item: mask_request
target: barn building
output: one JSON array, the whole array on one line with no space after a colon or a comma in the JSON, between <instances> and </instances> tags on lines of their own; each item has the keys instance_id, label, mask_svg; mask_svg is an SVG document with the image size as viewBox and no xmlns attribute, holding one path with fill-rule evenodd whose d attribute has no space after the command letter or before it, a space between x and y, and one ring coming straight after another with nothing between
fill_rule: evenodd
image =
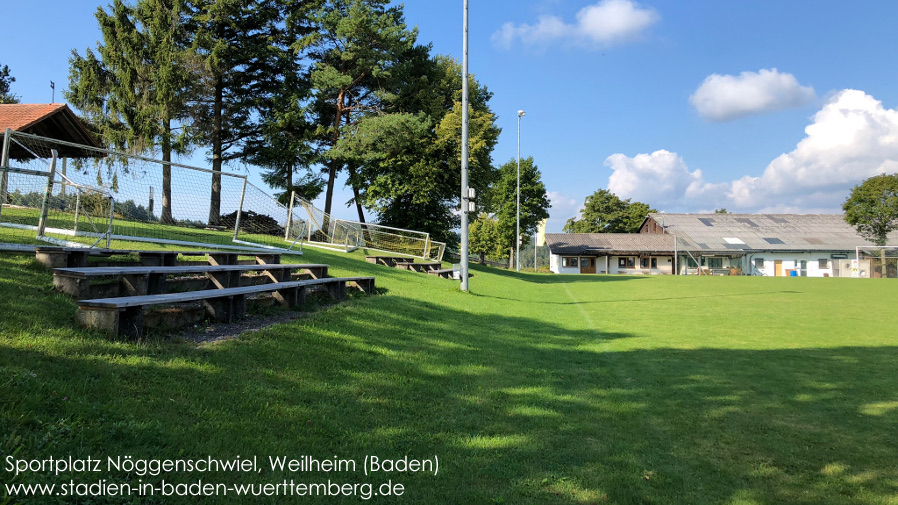
<instances>
[{"instance_id":1,"label":"barn building","mask_svg":"<svg viewBox=\"0 0 898 505\"><path fill-rule=\"evenodd\" d=\"M678 214L652 213L645 218L638 234L546 234L551 256L550 265L554 273L699 274L730 275L836 277L881 276L883 271L894 266L888 263L885 268L869 260L857 261L856 247L874 245L861 236L837 214L800 215L796 214ZM889 237L889 244L898 244L898 232Z\"/></svg>"}]
</instances>

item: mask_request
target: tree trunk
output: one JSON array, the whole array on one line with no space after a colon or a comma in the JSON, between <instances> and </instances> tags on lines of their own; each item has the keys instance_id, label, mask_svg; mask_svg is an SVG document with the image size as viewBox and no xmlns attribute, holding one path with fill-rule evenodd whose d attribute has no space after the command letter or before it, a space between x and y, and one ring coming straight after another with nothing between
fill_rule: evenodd
<instances>
[{"instance_id":1,"label":"tree trunk","mask_svg":"<svg viewBox=\"0 0 898 505\"><path fill-rule=\"evenodd\" d=\"M479 253L480 259L479 263L482 265L485 265L485 253L481 253L483 252Z\"/></svg>"},{"instance_id":2,"label":"tree trunk","mask_svg":"<svg viewBox=\"0 0 898 505\"><path fill-rule=\"evenodd\" d=\"M514 247L510 247L509 265L508 269L514 269L515 262L514 261L515 249Z\"/></svg>"},{"instance_id":3,"label":"tree trunk","mask_svg":"<svg viewBox=\"0 0 898 505\"><path fill-rule=\"evenodd\" d=\"M163 163L162 168L162 208L160 220L161 224L173 224L171 193L171 150L171 123L169 118L164 118L162 124L163 128L162 143L162 160L169 163Z\"/></svg>"},{"instance_id":4,"label":"tree trunk","mask_svg":"<svg viewBox=\"0 0 898 505\"><path fill-rule=\"evenodd\" d=\"M354 197L354 203L356 204L358 216L358 221L361 223L365 223L365 219L362 205L361 204L359 196L359 191L355 179L355 170L351 163L348 167L350 178L350 184L352 188Z\"/></svg>"},{"instance_id":5,"label":"tree trunk","mask_svg":"<svg viewBox=\"0 0 898 505\"><path fill-rule=\"evenodd\" d=\"M330 215L332 210L334 186L339 166L339 161L331 159L329 163L328 170L328 179L325 202L325 214ZM333 126L334 130L331 147L334 147L340 139L340 128L342 119L343 111L344 91L342 89L337 98L335 105L335 117Z\"/></svg>"},{"instance_id":6,"label":"tree trunk","mask_svg":"<svg viewBox=\"0 0 898 505\"><path fill-rule=\"evenodd\" d=\"M222 154L222 123L223 101L223 79L221 75L215 76L214 94L212 144L212 182L210 202L209 221L209 225L217 225L220 220L221 188Z\"/></svg>"}]
</instances>

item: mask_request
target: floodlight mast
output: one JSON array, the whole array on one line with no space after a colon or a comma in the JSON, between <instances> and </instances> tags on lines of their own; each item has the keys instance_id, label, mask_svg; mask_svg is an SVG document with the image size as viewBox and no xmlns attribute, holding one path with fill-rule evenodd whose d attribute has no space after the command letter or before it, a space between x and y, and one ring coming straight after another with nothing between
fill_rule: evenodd
<instances>
[{"instance_id":1,"label":"floodlight mast","mask_svg":"<svg viewBox=\"0 0 898 505\"><path fill-rule=\"evenodd\" d=\"M461 291L468 292L469 245L468 226L468 213L470 206L468 187L468 135L468 102L469 98L468 81L468 0L463 0L463 38L462 119L461 180L461 242L460 246L461 278Z\"/></svg>"},{"instance_id":2,"label":"floodlight mast","mask_svg":"<svg viewBox=\"0 0 898 505\"><path fill-rule=\"evenodd\" d=\"M516 271L520 273L520 245L521 241L520 224L520 144L521 118L527 114L524 110L518 110L517 114L518 118L518 128L517 171L516 204L516 267L517 265Z\"/></svg>"}]
</instances>

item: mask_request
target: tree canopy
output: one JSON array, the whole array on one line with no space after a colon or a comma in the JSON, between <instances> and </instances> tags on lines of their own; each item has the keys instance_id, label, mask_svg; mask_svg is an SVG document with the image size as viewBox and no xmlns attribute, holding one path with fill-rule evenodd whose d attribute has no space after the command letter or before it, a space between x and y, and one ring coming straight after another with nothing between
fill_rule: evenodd
<instances>
[{"instance_id":1,"label":"tree canopy","mask_svg":"<svg viewBox=\"0 0 898 505\"><path fill-rule=\"evenodd\" d=\"M888 234L898 228L898 174L884 174L869 178L853 188L843 205L846 222L856 227L860 234L877 245L886 245Z\"/></svg>"},{"instance_id":2,"label":"tree canopy","mask_svg":"<svg viewBox=\"0 0 898 505\"><path fill-rule=\"evenodd\" d=\"M329 154L341 163L353 167L354 184L361 189L357 196L358 201L375 212L382 224L425 231L439 241L454 241L452 230L460 221L453 211L458 207L460 181L461 69L456 61L444 56L430 57L419 49L409 60L399 85L391 98L383 102L384 110L361 117L352 125L344 126L344 134ZM491 94L471 76L470 82L471 96L469 126L469 184L483 194L497 177L490 155L500 132L487 103Z\"/></svg>"},{"instance_id":3,"label":"tree canopy","mask_svg":"<svg viewBox=\"0 0 898 505\"><path fill-rule=\"evenodd\" d=\"M105 143L116 150L162 150L164 162L196 145L208 145L212 171L208 222L215 225L220 217L222 166L230 161L259 168L264 181L275 189L285 204L293 191L310 200L325 192L325 212L332 213L336 179L344 173L362 222L367 209L383 224L429 232L434 239L453 243L459 220L461 102L462 72L457 60L431 53L431 45L418 43L417 30L406 25L402 7L385 0L131 0L114 0L108 8L96 10L103 37L97 46L71 56L69 101L99 130ZM491 157L500 132L488 103L493 95L471 75L469 183L483 200L500 177ZM170 172L163 173L163 222L170 220Z\"/></svg>"},{"instance_id":4,"label":"tree canopy","mask_svg":"<svg viewBox=\"0 0 898 505\"><path fill-rule=\"evenodd\" d=\"M586 198L583 211L581 213L581 219L569 218L562 230L567 233L636 233L649 213L658 212L647 204L640 202L633 202L629 199L623 200L613 193L604 189L600 189Z\"/></svg>"},{"instance_id":5,"label":"tree canopy","mask_svg":"<svg viewBox=\"0 0 898 505\"><path fill-rule=\"evenodd\" d=\"M18 97L11 93L10 86L11 88L11 83L15 82L15 78L11 76L7 65L2 65L0 68L0 104L11 104L18 103Z\"/></svg>"},{"instance_id":6,"label":"tree canopy","mask_svg":"<svg viewBox=\"0 0 898 505\"><path fill-rule=\"evenodd\" d=\"M195 73L190 70L187 34L184 29L185 10L181 0L142 0L132 7L119 0L115 0L108 10L99 7L95 15L104 39L95 46L100 58L88 47L83 57L74 50L70 62L70 85L65 97L83 113L92 124L98 127L100 139L115 149L138 153L153 151L158 144L162 157L162 223L172 223L171 170L172 151L186 153L191 143L187 130L181 127L188 117L188 101L192 96Z\"/></svg>"},{"instance_id":7,"label":"tree canopy","mask_svg":"<svg viewBox=\"0 0 898 505\"><path fill-rule=\"evenodd\" d=\"M489 205L494 209L497 220L501 246L507 250L513 249L516 245L517 229L517 196L518 167L517 160L513 158L500 167L499 179L489 194ZM547 195L545 186L541 179L541 174L532 157L520 159L520 235L525 243L534 233L541 222L549 217L548 210L551 206Z\"/></svg>"},{"instance_id":8,"label":"tree canopy","mask_svg":"<svg viewBox=\"0 0 898 505\"><path fill-rule=\"evenodd\" d=\"M472 221L469 227L469 251L473 254L479 255L481 264L485 263L486 256L499 257L505 257L506 253L502 244L497 220L486 213L480 213L476 219Z\"/></svg>"}]
</instances>

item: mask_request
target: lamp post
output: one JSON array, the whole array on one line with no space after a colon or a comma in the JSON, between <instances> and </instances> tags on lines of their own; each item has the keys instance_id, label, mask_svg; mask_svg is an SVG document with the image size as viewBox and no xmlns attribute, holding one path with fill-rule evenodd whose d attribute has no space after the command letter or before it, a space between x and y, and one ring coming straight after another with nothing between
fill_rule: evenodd
<instances>
[{"instance_id":1,"label":"lamp post","mask_svg":"<svg viewBox=\"0 0 898 505\"><path fill-rule=\"evenodd\" d=\"M463 5L463 76L462 83L462 138L461 161L461 242L460 246L461 279L460 288L462 292L468 292L469 245L468 222L469 201L468 178L468 101L469 97L468 80L468 0L464 0Z\"/></svg>"},{"instance_id":2,"label":"lamp post","mask_svg":"<svg viewBox=\"0 0 898 505\"><path fill-rule=\"evenodd\" d=\"M520 228L520 142L521 122L521 118L526 115L525 110L518 110L518 130L517 163L517 180L516 203L516 246L517 272L520 272L520 243L521 239Z\"/></svg>"}]
</instances>

